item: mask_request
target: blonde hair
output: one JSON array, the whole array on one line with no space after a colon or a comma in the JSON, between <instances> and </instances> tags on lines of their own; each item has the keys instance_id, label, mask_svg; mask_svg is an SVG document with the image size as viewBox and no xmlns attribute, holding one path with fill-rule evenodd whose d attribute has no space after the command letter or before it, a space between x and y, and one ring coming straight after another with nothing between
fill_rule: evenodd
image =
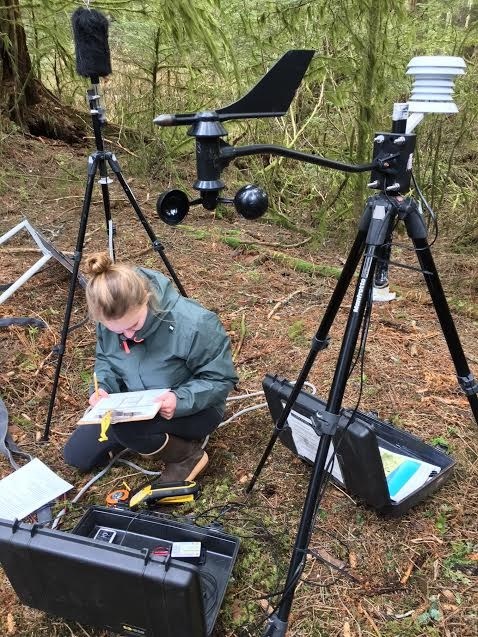
<instances>
[{"instance_id":1,"label":"blonde hair","mask_svg":"<svg viewBox=\"0 0 478 637\"><path fill-rule=\"evenodd\" d=\"M130 265L115 263L107 253L97 253L85 258L84 270L90 277L86 289L86 298L90 316L95 321L120 319L130 310L148 303L153 298L153 293L147 279L140 274Z\"/></svg>"}]
</instances>

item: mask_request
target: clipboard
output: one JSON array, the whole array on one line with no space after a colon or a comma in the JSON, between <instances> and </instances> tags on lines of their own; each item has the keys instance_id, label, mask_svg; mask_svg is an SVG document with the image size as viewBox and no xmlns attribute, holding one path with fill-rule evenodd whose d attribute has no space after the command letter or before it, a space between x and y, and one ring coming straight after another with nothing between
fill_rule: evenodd
<instances>
[{"instance_id":1,"label":"clipboard","mask_svg":"<svg viewBox=\"0 0 478 637\"><path fill-rule=\"evenodd\" d=\"M157 389L117 393L110 394L106 397L102 399L94 406L88 408L79 420L77 424L81 425L94 424L99 424L107 412L112 412L112 423L146 420L152 419L157 414L161 407L161 403L153 399L170 390L168 387L163 389Z\"/></svg>"}]
</instances>

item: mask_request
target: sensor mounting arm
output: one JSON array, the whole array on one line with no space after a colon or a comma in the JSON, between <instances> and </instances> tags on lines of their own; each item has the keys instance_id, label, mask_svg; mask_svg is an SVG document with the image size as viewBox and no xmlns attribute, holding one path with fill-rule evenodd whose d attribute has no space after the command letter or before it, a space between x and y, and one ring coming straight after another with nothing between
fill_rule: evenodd
<instances>
[{"instance_id":1,"label":"sensor mounting arm","mask_svg":"<svg viewBox=\"0 0 478 637\"><path fill-rule=\"evenodd\" d=\"M239 147L234 147L226 145L220 147L220 156L225 165L237 157L264 154L276 155L297 160L308 163L315 164L343 172L360 173L369 171L377 167L376 162L364 164L351 164L340 162L320 156L274 145L258 144Z\"/></svg>"}]
</instances>

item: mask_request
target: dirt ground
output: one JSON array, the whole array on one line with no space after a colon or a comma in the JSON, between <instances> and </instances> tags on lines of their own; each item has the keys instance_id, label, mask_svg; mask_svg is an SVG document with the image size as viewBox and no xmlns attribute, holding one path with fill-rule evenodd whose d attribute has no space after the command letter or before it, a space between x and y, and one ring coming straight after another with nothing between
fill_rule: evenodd
<instances>
[{"instance_id":1,"label":"dirt ground","mask_svg":"<svg viewBox=\"0 0 478 637\"><path fill-rule=\"evenodd\" d=\"M342 637L472 637L478 633L478 537L477 430L467 400L459 389L446 344L420 273L396 267L391 269L391 288L399 291L396 302L374 305L367 343L360 410L373 412L453 457L457 467L438 491L393 520L358 502L342 489L329 485L322 500L310 544L312 549L294 599L287 636ZM169 228L157 220L153 207L163 184L134 179L124 174L188 294L219 314L230 335L241 382L233 397L259 391L266 372L294 380L302 367L336 281L333 277L304 273L277 258L277 252L321 266L342 267L348 249L328 242L317 249L292 232L268 224L217 218L203 210L193 209L182 227ZM274 430L266 407L246 413L218 430L209 442L210 465L201 481L203 492L196 504L172 510L173 515L203 514L198 524L217 518L226 531L241 537L241 549L214 632L215 637L261 635L261 622L279 598L265 596L282 591L311 470L278 441L250 496L243 492ZM89 321L71 332L68 338L49 442L41 442L55 369L52 349L59 341L69 284L69 273L54 260L2 304L0 317L34 317L44 320L46 328L0 328L0 393L9 411L12 435L22 449L38 457L75 486L69 498L89 479L64 464L61 449L85 408L94 359L94 327ZM84 193L87 157L91 149L11 136L0 153L0 236L27 217L57 249L71 254L75 247ZM478 374L478 255L451 254L444 236L434 246L435 258L465 352ZM53 617L21 605L5 575L0 574L1 634L14 636L101 637L109 633ZM117 258L167 272L121 189L115 182L110 189ZM348 294L332 326L330 347L319 354L309 376L320 397L326 400L352 298ZM12 282L40 257L32 240L24 232L0 248L0 285ZM104 504L107 493L127 480L133 487L144 479L130 468L117 466L91 488L64 518L63 529L71 528L89 504ZM83 254L107 249L101 190L94 189ZM401 235L392 257L403 264L416 263L407 240ZM344 405L352 408L358 400L359 381L358 365L347 386ZM70 326L86 319L84 292L77 288ZM227 416L263 400L258 397L229 403ZM0 457L0 477L11 472L7 461ZM232 236L249 244L232 247L224 239ZM232 501L241 506L223 508Z\"/></svg>"}]
</instances>

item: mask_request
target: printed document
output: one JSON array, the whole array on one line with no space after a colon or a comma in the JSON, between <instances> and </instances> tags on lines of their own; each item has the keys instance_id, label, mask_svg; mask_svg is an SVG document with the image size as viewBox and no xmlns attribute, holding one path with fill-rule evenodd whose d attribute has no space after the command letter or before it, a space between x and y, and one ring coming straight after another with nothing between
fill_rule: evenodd
<instances>
[{"instance_id":1,"label":"printed document","mask_svg":"<svg viewBox=\"0 0 478 637\"><path fill-rule=\"evenodd\" d=\"M107 412L111 412L112 419L111 423L142 420L147 420L153 418L161 408L161 403L153 400L170 389L154 389L150 390L145 390L110 394L106 397L99 400L95 406L88 408L77 424L91 424L100 423Z\"/></svg>"},{"instance_id":2,"label":"printed document","mask_svg":"<svg viewBox=\"0 0 478 637\"><path fill-rule=\"evenodd\" d=\"M36 457L22 467L0 481L0 518L7 520L21 520L42 507L70 490L73 486L61 478Z\"/></svg>"},{"instance_id":3,"label":"printed document","mask_svg":"<svg viewBox=\"0 0 478 637\"><path fill-rule=\"evenodd\" d=\"M390 498L396 502L400 502L412 493L423 486L429 479L440 472L441 468L414 457L406 456L390 450L379 447L380 454L382 461L389 491Z\"/></svg>"}]
</instances>

